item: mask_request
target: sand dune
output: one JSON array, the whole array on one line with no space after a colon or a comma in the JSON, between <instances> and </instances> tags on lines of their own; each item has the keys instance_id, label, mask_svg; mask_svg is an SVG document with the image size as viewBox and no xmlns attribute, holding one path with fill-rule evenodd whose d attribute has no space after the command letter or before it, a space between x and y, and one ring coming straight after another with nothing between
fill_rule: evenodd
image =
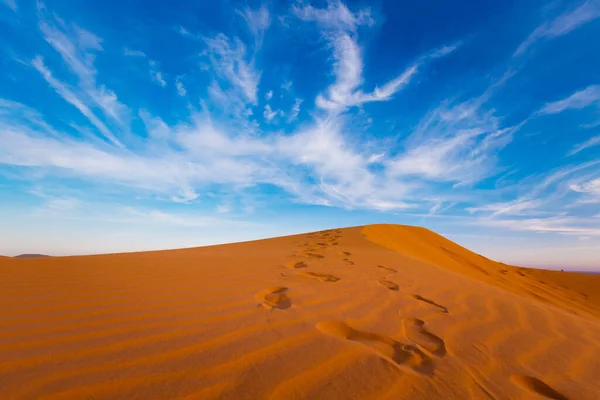
<instances>
[{"instance_id":1,"label":"sand dune","mask_svg":"<svg viewBox=\"0 0 600 400\"><path fill-rule=\"evenodd\" d=\"M370 225L242 243L188 249L110 255L24 259L0 258L0 399L485 399L600 399L600 276L519 268L488 260L426 229L394 225Z\"/></svg>"},{"instance_id":2,"label":"sand dune","mask_svg":"<svg viewBox=\"0 0 600 400\"><path fill-rule=\"evenodd\" d=\"M33 254L27 253L29 254L21 254L13 257L16 258L43 258L50 257L50 256L42 254Z\"/></svg>"}]
</instances>

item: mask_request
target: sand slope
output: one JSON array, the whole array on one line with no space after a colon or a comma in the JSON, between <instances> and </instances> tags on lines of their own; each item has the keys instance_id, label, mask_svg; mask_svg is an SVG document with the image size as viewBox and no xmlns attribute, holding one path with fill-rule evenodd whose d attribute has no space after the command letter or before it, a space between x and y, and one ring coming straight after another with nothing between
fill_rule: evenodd
<instances>
[{"instance_id":1,"label":"sand slope","mask_svg":"<svg viewBox=\"0 0 600 400\"><path fill-rule=\"evenodd\" d=\"M600 281L599 276L523 269L489 261L425 229L392 225L372 225L235 244L168 251L80 257L58 257L38 259L0 259L0 398L11 399L491 399L600 399Z\"/></svg>"}]
</instances>

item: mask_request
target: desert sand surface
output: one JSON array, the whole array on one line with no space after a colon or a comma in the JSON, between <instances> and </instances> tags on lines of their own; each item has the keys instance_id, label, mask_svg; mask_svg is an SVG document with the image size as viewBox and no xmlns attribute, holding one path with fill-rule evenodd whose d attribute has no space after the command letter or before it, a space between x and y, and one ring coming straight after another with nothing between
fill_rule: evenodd
<instances>
[{"instance_id":1,"label":"desert sand surface","mask_svg":"<svg viewBox=\"0 0 600 400\"><path fill-rule=\"evenodd\" d=\"M0 399L552 399L600 399L600 275L526 269L491 261L423 228L394 225L369 225L242 243L176 250L106 255L25 259L0 258Z\"/></svg>"}]
</instances>

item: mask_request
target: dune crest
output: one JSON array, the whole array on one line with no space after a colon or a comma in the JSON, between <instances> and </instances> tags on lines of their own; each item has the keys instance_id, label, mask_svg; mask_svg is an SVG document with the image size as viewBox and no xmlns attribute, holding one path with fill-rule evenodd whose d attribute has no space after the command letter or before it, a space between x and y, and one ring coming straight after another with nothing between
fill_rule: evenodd
<instances>
[{"instance_id":1,"label":"dune crest","mask_svg":"<svg viewBox=\"0 0 600 400\"><path fill-rule=\"evenodd\" d=\"M371 226L337 229L243 243L165 251L87 256L26 259L0 258L0 399L263 399L482 399L537 398L594 400L600 398L600 357L599 276L526 269L490 261L426 229L394 225Z\"/></svg>"},{"instance_id":2,"label":"dune crest","mask_svg":"<svg viewBox=\"0 0 600 400\"><path fill-rule=\"evenodd\" d=\"M483 281L513 292L549 303L572 312L581 312L600 317L600 293L596 289L600 288L600 277L594 275L541 270L511 266L488 259L461 246L425 228L420 227L385 224L365 226L362 232L368 240L412 258L440 267L445 268L471 278ZM590 299L589 293L594 293L594 298Z\"/></svg>"}]
</instances>

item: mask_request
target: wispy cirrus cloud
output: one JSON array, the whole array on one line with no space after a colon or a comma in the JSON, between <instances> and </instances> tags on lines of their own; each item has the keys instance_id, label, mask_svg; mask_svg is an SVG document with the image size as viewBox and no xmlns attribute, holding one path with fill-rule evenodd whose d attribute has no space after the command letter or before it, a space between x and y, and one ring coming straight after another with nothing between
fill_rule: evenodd
<instances>
[{"instance_id":1,"label":"wispy cirrus cloud","mask_svg":"<svg viewBox=\"0 0 600 400\"><path fill-rule=\"evenodd\" d=\"M543 176L538 176L516 185L512 189L517 190L517 197L513 200L489 203L465 209L476 216L474 223L482 226L504 228L512 230L542 233L553 233L561 235L600 235L600 231L594 221L572 212L580 208L600 203L599 179L600 173L600 161L592 161L574 165L561 167Z\"/></svg>"},{"instance_id":2,"label":"wispy cirrus cloud","mask_svg":"<svg viewBox=\"0 0 600 400\"><path fill-rule=\"evenodd\" d=\"M600 204L600 177L595 177L595 178L588 179L580 183L575 183L569 186L571 189L577 192L585 195L584 203L595 203ZM600 176L600 174L596 175Z\"/></svg>"},{"instance_id":3,"label":"wispy cirrus cloud","mask_svg":"<svg viewBox=\"0 0 600 400\"><path fill-rule=\"evenodd\" d=\"M248 56L246 47L242 41L238 38L231 39L226 35L221 33L212 38L205 38L209 57L214 71L219 77L223 79L246 101L254 105L257 103L257 98L258 86L260 79L260 72L255 69L251 57Z\"/></svg>"},{"instance_id":4,"label":"wispy cirrus cloud","mask_svg":"<svg viewBox=\"0 0 600 400\"><path fill-rule=\"evenodd\" d=\"M32 62L32 66L37 70L51 87L66 101L71 104L81 112L98 130L101 134L115 144L120 145L118 140L109 129L94 113L77 94L75 94L73 90L55 78L46 66L42 57L38 55Z\"/></svg>"},{"instance_id":5,"label":"wispy cirrus cloud","mask_svg":"<svg viewBox=\"0 0 600 400\"><path fill-rule=\"evenodd\" d=\"M164 78L162 73L159 68L159 66L157 62L153 60L149 61L150 70L150 74L153 81L155 82L160 86L164 88L167 84Z\"/></svg>"},{"instance_id":6,"label":"wispy cirrus cloud","mask_svg":"<svg viewBox=\"0 0 600 400\"><path fill-rule=\"evenodd\" d=\"M543 203L542 201L538 199L518 198L518 199L506 202L488 204L478 207L473 207L467 208L467 211L471 213L490 212L489 217L491 218L506 215L518 216L535 215L541 213L537 211Z\"/></svg>"},{"instance_id":7,"label":"wispy cirrus cloud","mask_svg":"<svg viewBox=\"0 0 600 400\"><path fill-rule=\"evenodd\" d=\"M537 113L537 115L559 114L568 110L579 110L594 106L600 111L600 85L592 85L575 92L563 99L545 104ZM566 156L571 156L591 147L596 146L600 144L600 136L593 136L586 140L573 146ZM597 124L583 124L582 128L594 128Z\"/></svg>"},{"instance_id":8,"label":"wispy cirrus cloud","mask_svg":"<svg viewBox=\"0 0 600 400\"><path fill-rule=\"evenodd\" d=\"M600 236L600 229L597 225L597 221L592 221L588 219L572 217L567 217L557 216L559 217L537 218L513 219L482 219L478 220L478 224L491 227L502 228L519 231L542 233L553 233L565 235L572 235L579 236L583 235L596 236Z\"/></svg>"},{"instance_id":9,"label":"wispy cirrus cloud","mask_svg":"<svg viewBox=\"0 0 600 400\"><path fill-rule=\"evenodd\" d=\"M279 116L283 116L285 114L280 110L273 110L269 104L266 104L264 110L263 115L266 121L269 122L273 120L275 118Z\"/></svg>"},{"instance_id":10,"label":"wispy cirrus cloud","mask_svg":"<svg viewBox=\"0 0 600 400\"><path fill-rule=\"evenodd\" d=\"M534 44L539 41L546 39L550 39L564 35L600 17L600 1L596 0L587 0L576 7L566 11L555 18L540 25L521 43L513 55L518 56L524 53Z\"/></svg>"},{"instance_id":11,"label":"wispy cirrus cloud","mask_svg":"<svg viewBox=\"0 0 600 400\"><path fill-rule=\"evenodd\" d=\"M404 152L394 158L387 160L388 173L394 176L408 175L434 181L453 182L457 185L472 184L499 172L497 153L511 142L515 133L521 128L524 122L513 126L503 126L500 118L484 106L489 96L487 92L480 96L455 104L446 102L430 112L420 122L404 143Z\"/></svg>"},{"instance_id":12,"label":"wispy cirrus cloud","mask_svg":"<svg viewBox=\"0 0 600 400\"><path fill-rule=\"evenodd\" d=\"M576 92L561 100L553 102L547 104L539 110L538 114L555 114L572 109L582 109L594 105L600 106L600 85L591 85L586 88Z\"/></svg>"},{"instance_id":13,"label":"wispy cirrus cloud","mask_svg":"<svg viewBox=\"0 0 600 400\"><path fill-rule=\"evenodd\" d=\"M408 84L417 72L419 67L427 60L444 56L455 50L458 46L445 46L441 49L433 52L427 57L423 57L412 65L405 69L400 75L372 91L366 93L359 89L363 82L363 62L362 51L357 40L357 29L362 26L371 26L375 23L369 7L353 12L339 0L330 0L327 4L327 8L321 9L309 5L293 6L293 10L296 16L302 20L316 23L332 50L333 56L333 73L335 77L335 82L329 86L325 93L319 94L316 99L316 105L331 112L341 112L350 107L359 106L364 103L390 100L392 96Z\"/></svg>"},{"instance_id":14,"label":"wispy cirrus cloud","mask_svg":"<svg viewBox=\"0 0 600 400\"><path fill-rule=\"evenodd\" d=\"M236 10L239 15L241 15L247 24L248 28L254 37L254 52L258 51L262 46L264 40L264 36L271 23L270 14L266 5L263 5L255 10L248 7L243 10Z\"/></svg>"},{"instance_id":15,"label":"wispy cirrus cloud","mask_svg":"<svg viewBox=\"0 0 600 400\"><path fill-rule=\"evenodd\" d=\"M301 110L301 106L303 102L303 99L297 98L296 98L288 116L288 121L294 121L298 116Z\"/></svg>"},{"instance_id":16,"label":"wispy cirrus cloud","mask_svg":"<svg viewBox=\"0 0 600 400\"><path fill-rule=\"evenodd\" d=\"M78 78L78 88L86 98L86 103L92 103L101 109L106 116L112 119L120 125L124 127L126 115L128 111L126 107L118 101L116 94L111 90L102 85L97 84L97 72L94 66L95 53L103 50L101 39L92 33L75 25L69 26L49 13L43 3L38 3L38 10L39 26L44 38L61 56L64 62L68 67Z\"/></svg>"},{"instance_id":17,"label":"wispy cirrus cloud","mask_svg":"<svg viewBox=\"0 0 600 400\"><path fill-rule=\"evenodd\" d=\"M363 8L357 12L353 12L343 3L339 0L328 0L326 8L316 8L309 4L305 5L301 3L292 6L292 9L296 16L306 21L315 21L321 28L328 29L332 29L347 32L355 32L359 26L372 26L375 22L371 14L370 8Z\"/></svg>"},{"instance_id":18,"label":"wispy cirrus cloud","mask_svg":"<svg viewBox=\"0 0 600 400\"><path fill-rule=\"evenodd\" d=\"M5 6L9 8L13 11L17 11L17 5L16 0L2 0L0 3L5 5Z\"/></svg>"},{"instance_id":19,"label":"wispy cirrus cloud","mask_svg":"<svg viewBox=\"0 0 600 400\"><path fill-rule=\"evenodd\" d=\"M181 96L185 96L187 93L187 91L183 82L183 78L182 76L178 76L175 81L175 83L178 95Z\"/></svg>"},{"instance_id":20,"label":"wispy cirrus cloud","mask_svg":"<svg viewBox=\"0 0 600 400\"><path fill-rule=\"evenodd\" d=\"M128 48L125 48L123 52L124 55L130 57L136 57L145 58L147 57L145 53L141 51L137 50L132 50Z\"/></svg>"},{"instance_id":21,"label":"wispy cirrus cloud","mask_svg":"<svg viewBox=\"0 0 600 400\"><path fill-rule=\"evenodd\" d=\"M592 147L600 145L600 135L596 135L585 141L581 143L575 145L567 154L569 156L576 154L582 151Z\"/></svg>"}]
</instances>

